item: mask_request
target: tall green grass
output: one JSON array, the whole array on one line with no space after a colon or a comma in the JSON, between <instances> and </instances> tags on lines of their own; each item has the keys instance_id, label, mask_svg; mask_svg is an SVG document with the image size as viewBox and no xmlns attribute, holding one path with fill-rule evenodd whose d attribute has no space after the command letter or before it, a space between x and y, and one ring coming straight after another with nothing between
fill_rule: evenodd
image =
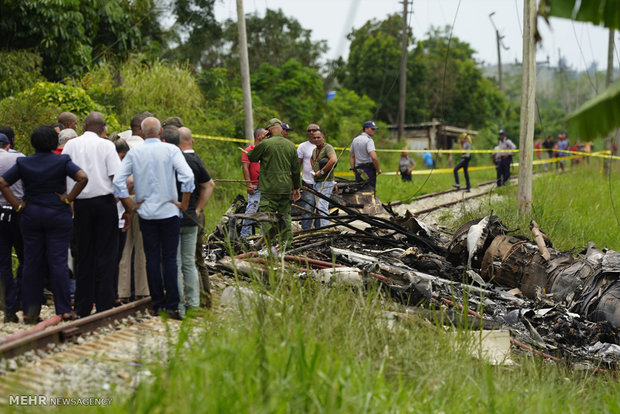
<instances>
[{"instance_id":1,"label":"tall green grass","mask_svg":"<svg viewBox=\"0 0 620 414\"><path fill-rule=\"evenodd\" d=\"M272 295L270 300L254 300L239 312L230 310L205 316L207 321L185 321L186 329L194 322L206 327L203 334L191 339L191 335L183 335L185 342L172 348L172 357L162 365L150 367L155 380L143 384L120 405L112 408L116 411L141 413L160 412L188 413L193 412L275 412L292 413L305 412L350 413L373 412L504 412L542 413L569 412L607 412L620 410L618 380L602 375L597 376L547 364L539 359L516 356L517 366L493 366L469 355L464 330L450 330L414 317L390 325L382 315L382 309L400 307L387 301L373 290L359 291L324 287L312 282L303 282L286 275L276 275L268 285L257 283L254 290Z\"/></svg>"},{"instance_id":2,"label":"tall green grass","mask_svg":"<svg viewBox=\"0 0 620 414\"><path fill-rule=\"evenodd\" d=\"M391 323L384 317L383 310L405 311L402 306L383 297L375 287L363 289L330 288L311 281L303 281L288 274L274 273L265 282L255 278L251 285L255 292L267 295L271 299L254 299L239 310L217 308L200 319L183 321L182 335L170 344L169 358L149 367L153 380L141 384L131 395L117 398L113 407L105 408L106 412L164 413L207 412L283 412L351 413L366 412L500 412L543 413L620 412L620 384L615 376L576 370L563 363L551 363L536 356L513 354L517 366L494 366L468 353L470 328L448 328L414 316ZM535 179L532 215L559 247L567 248L593 240L617 249L619 233L609 201L609 181L599 173L599 163L592 162L561 175L551 174ZM452 224L495 211L509 227L526 227L529 218L517 214L515 185L500 189L503 201L491 202L457 220L450 218ZM620 204L618 188L619 168L615 165L611 183L615 206ZM204 331L196 336L188 334L193 327L201 327Z\"/></svg>"},{"instance_id":3,"label":"tall green grass","mask_svg":"<svg viewBox=\"0 0 620 414\"><path fill-rule=\"evenodd\" d=\"M486 215L493 210L510 229L519 229L518 233L530 238L529 223L533 218L550 238L556 248L564 250L585 248L590 241L596 242L598 247L620 250L620 162L614 162L611 176L603 173L600 161L592 160L588 163L568 167L564 174L559 174L554 171L537 177L533 181L531 214L520 214L517 205L517 185L513 184L497 191L504 197L497 202L489 198L476 209L463 210L463 215L456 220L452 217L446 217L446 221L455 228L463 222Z\"/></svg>"}]
</instances>

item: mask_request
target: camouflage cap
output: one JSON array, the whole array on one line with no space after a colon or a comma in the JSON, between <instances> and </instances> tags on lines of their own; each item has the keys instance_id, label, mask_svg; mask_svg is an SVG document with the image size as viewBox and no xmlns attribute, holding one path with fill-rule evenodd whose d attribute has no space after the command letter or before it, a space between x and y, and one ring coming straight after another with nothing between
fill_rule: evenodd
<instances>
[{"instance_id":1,"label":"camouflage cap","mask_svg":"<svg viewBox=\"0 0 620 414\"><path fill-rule=\"evenodd\" d=\"M282 123L279 119L275 118L273 118L268 122L268 126L267 124L266 129L267 129L273 126L278 125L282 125Z\"/></svg>"}]
</instances>

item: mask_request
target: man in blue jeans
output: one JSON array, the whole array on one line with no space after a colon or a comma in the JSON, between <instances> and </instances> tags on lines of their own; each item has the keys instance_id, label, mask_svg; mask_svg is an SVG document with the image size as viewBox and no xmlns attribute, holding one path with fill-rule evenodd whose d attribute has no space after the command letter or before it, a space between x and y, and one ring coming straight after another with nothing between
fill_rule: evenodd
<instances>
[{"instance_id":1,"label":"man in blue jeans","mask_svg":"<svg viewBox=\"0 0 620 414\"><path fill-rule=\"evenodd\" d=\"M203 162L193 150L194 141L190 129L184 126L178 129L180 137L178 145L182 152L185 159L193 172L195 188L190 197L188 208L184 211L180 226L180 237L177 256L179 297L180 301L179 310L183 316L187 310L196 309L200 306L200 283L195 261L196 253L196 246L199 222L198 217L208 202L216 185L206 169ZM177 186L179 193L179 200L182 200L181 186L179 182Z\"/></svg>"},{"instance_id":2,"label":"man in blue jeans","mask_svg":"<svg viewBox=\"0 0 620 414\"><path fill-rule=\"evenodd\" d=\"M260 162L250 162L246 153L250 151L264 139L267 134L267 130L263 128L257 128L254 132L254 144L247 146L241 157L243 174L245 178L248 197L245 214L252 214L257 212L261 194L258 188L258 181L260 170ZM252 220L244 219L242 228L240 234L241 238L246 238L250 236L252 232Z\"/></svg>"},{"instance_id":3,"label":"man in blue jeans","mask_svg":"<svg viewBox=\"0 0 620 414\"><path fill-rule=\"evenodd\" d=\"M161 142L160 137L163 131L159 120L153 117L148 117L142 122L141 127L146 138L144 144L129 151L123 160L113 182L116 196L120 199L127 212L134 212L134 206L128 191L126 181L130 175L134 174L134 187L136 199L136 210L140 218L140 226L143 236L149 289L153 303L154 311L166 313L175 318L181 318L179 311L179 299L177 267L177 250L179 239L181 212L187 210L191 194L195 187L193 173L179 148L174 145ZM178 178L182 195L182 201L178 202L177 185Z\"/></svg>"}]
</instances>

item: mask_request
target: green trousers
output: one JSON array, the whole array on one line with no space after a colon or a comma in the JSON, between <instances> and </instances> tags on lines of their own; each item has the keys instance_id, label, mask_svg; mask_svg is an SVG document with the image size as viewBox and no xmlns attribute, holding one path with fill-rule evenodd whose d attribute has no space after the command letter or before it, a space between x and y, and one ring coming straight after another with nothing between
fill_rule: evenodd
<instances>
[{"instance_id":1,"label":"green trousers","mask_svg":"<svg viewBox=\"0 0 620 414\"><path fill-rule=\"evenodd\" d=\"M276 224L263 222L263 234L266 238L269 245L280 243L281 251L292 244L293 238L291 224L291 198L290 194L266 194L262 193L258 209L259 212L266 212L274 215L278 212L281 216ZM277 239L273 240L273 231L277 232ZM274 231L271 230L275 226Z\"/></svg>"}]
</instances>

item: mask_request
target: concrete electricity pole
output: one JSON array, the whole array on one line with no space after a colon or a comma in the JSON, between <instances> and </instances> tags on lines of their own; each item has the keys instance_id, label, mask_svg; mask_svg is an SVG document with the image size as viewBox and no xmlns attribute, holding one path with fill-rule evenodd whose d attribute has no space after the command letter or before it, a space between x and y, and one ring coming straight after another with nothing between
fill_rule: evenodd
<instances>
[{"instance_id":1,"label":"concrete electricity pole","mask_svg":"<svg viewBox=\"0 0 620 414\"><path fill-rule=\"evenodd\" d=\"M535 46L534 33L536 20L536 0L524 0L523 60L522 69L522 79L520 125L519 154L518 191L517 197L519 210L523 215L531 213L532 195L533 140L535 117L535 87L536 83L535 58Z\"/></svg>"},{"instance_id":2,"label":"concrete electricity pole","mask_svg":"<svg viewBox=\"0 0 620 414\"><path fill-rule=\"evenodd\" d=\"M245 19L243 4L243 0L237 0L236 3L237 7L239 47L240 65L244 102L245 122L245 136L248 141L253 142L253 118L252 101L250 80L249 65Z\"/></svg>"},{"instance_id":3,"label":"concrete electricity pole","mask_svg":"<svg viewBox=\"0 0 620 414\"><path fill-rule=\"evenodd\" d=\"M407 65L408 32L407 14L408 12L408 4L410 0L403 0L403 11L401 35L401 53L399 95L399 104L398 127L398 141L402 140L404 136L405 110L406 100Z\"/></svg>"},{"instance_id":4,"label":"concrete electricity pole","mask_svg":"<svg viewBox=\"0 0 620 414\"><path fill-rule=\"evenodd\" d=\"M489 18L494 28L496 36L497 51L498 59L498 81L499 91L503 91L502 71L501 56L501 47L508 51L509 47L505 46L502 40L505 36L500 36L499 31L495 25L492 17L496 12L489 13Z\"/></svg>"}]
</instances>

